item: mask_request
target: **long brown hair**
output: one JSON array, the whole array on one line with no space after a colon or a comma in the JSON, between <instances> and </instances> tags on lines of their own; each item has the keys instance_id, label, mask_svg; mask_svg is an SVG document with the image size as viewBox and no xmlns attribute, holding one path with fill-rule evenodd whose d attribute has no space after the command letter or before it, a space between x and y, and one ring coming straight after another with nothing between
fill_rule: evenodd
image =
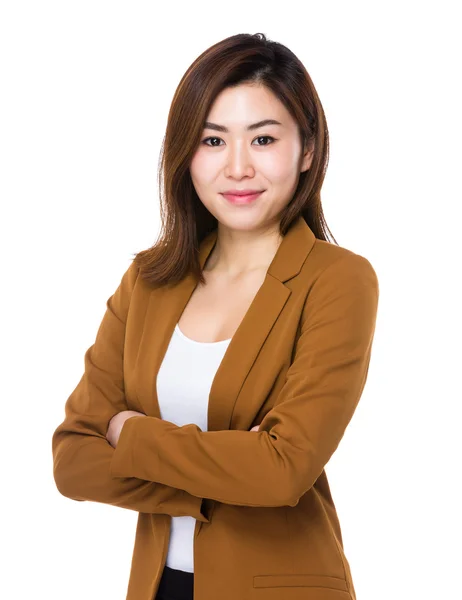
<instances>
[{"instance_id":1,"label":"long brown hair","mask_svg":"<svg viewBox=\"0 0 462 600\"><path fill-rule=\"evenodd\" d=\"M282 102L298 124L302 144L314 144L315 150L310 168L300 174L298 185L293 197L281 213L280 232L283 236L301 214L318 239L328 241L327 231L338 246L327 225L322 210L320 193L328 162L329 142L327 124L322 106L309 74L299 59L284 45L267 39L263 33L234 35L215 44L201 54L185 72L176 90L170 107L165 135L162 142L158 176L160 199L161 231L155 245L137 253L134 259L144 280L155 286L178 282L191 271L201 283L205 283L199 262L198 252L200 243L208 233L217 228L217 219L207 210L195 191L189 171L189 166L200 142L207 116L216 97L223 89L245 83L257 83L266 87Z\"/></svg>"}]
</instances>

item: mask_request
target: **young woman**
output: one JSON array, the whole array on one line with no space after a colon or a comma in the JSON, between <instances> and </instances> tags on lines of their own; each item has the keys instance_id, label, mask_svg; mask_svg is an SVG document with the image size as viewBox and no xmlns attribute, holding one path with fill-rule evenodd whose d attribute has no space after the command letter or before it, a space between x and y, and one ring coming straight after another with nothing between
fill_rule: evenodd
<instances>
[{"instance_id":1,"label":"young woman","mask_svg":"<svg viewBox=\"0 0 462 600\"><path fill-rule=\"evenodd\" d=\"M261 35L239 34L221 41L199 56L183 76L172 101L163 148L161 196L162 233L155 245L137 254L110 298L93 345L86 351L84 375L66 402L65 420L55 430L52 442L55 481L60 492L69 498L107 503L139 512L127 600L270 600L355 600L352 576L344 550L340 526L324 468L337 447L354 412L366 382L375 327L379 291L376 273L366 258L327 240L320 195L328 158L328 132L322 106L306 69L288 48Z\"/></svg>"}]
</instances>

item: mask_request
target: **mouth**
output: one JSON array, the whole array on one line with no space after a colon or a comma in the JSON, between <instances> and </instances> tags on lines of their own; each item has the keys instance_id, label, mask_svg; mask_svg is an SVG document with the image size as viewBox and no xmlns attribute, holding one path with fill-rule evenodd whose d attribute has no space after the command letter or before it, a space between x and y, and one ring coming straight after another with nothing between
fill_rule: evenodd
<instances>
[{"instance_id":1,"label":"mouth","mask_svg":"<svg viewBox=\"0 0 462 600\"><path fill-rule=\"evenodd\" d=\"M263 190L259 192L242 195L233 194L229 194L225 193L221 194L226 200L233 204L238 205L246 205L252 203L265 191Z\"/></svg>"}]
</instances>

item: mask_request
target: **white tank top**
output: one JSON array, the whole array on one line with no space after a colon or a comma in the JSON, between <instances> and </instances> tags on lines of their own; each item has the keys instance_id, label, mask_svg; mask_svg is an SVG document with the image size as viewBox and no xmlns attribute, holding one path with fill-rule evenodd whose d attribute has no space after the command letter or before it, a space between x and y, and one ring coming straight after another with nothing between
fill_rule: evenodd
<instances>
[{"instance_id":1,"label":"white tank top","mask_svg":"<svg viewBox=\"0 0 462 600\"><path fill-rule=\"evenodd\" d=\"M207 415L210 389L217 370L231 339L214 342L199 342L184 336L177 323L157 376L157 392L161 418L179 426L194 423L203 431L207 431ZM193 538L196 519L190 516L172 517L170 539L166 562L168 567L194 573L193 552Z\"/></svg>"}]
</instances>

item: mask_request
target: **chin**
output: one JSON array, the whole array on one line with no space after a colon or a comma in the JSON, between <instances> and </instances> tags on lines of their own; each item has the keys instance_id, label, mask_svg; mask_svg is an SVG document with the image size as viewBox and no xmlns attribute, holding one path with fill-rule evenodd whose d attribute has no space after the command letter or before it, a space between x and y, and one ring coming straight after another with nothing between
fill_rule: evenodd
<instances>
[{"instance_id":1,"label":"chin","mask_svg":"<svg viewBox=\"0 0 462 600\"><path fill-rule=\"evenodd\" d=\"M226 228L230 230L239 231L250 231L260 229L264 225L264 221L254 215L245 215L233 217L230 218L229 215L222 217L219 215L215 217L221 226Z\"/></svg>"}]
</instances>

